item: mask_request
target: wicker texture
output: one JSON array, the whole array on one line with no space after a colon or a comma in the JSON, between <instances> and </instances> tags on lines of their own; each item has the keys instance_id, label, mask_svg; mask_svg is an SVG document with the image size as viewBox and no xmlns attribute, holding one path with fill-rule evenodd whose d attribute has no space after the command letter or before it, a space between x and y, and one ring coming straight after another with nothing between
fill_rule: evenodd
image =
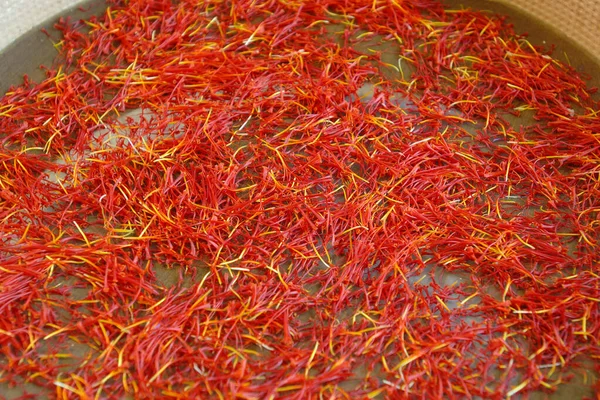
<instances>
[{"instance_id":1,"label":"wicker texture","mask_svg":"<svg viewBox=\"0 0 600 400\"><path fill-rule=\"evenodd\" d=\"M578 43L583 47L588 49L596 58L600 59L600 0L502 0L502 2L513 5L533 15L564 33L568 37Z\"/></svg>"}]
</instances>

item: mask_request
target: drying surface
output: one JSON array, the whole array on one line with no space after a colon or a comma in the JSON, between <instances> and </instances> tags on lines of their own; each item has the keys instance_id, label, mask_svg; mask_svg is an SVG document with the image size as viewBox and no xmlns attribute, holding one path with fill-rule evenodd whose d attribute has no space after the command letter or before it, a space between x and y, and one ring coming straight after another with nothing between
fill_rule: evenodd
<instances>
[{"instance_id":1,"label":"drying surface","mask_svg":"<svg viewBox=\"0 0 600 400\"><path fill-rule=\"evenodd\" d=\"M514 335L492 343L508 348L512 354L506 360L511 362L502 364L505 371L500 387L488 382L490 390L501 390L509 394L526 390L537 382L523 378L523 367L528 362L518 354L527 354L527 346L539 346L535 353L529 354L534 360L547 362L536 366L547 386L555 383L552 372L561 366L560 357L570 352L528 339L526 332L532 325L548 323L548 315L555 316L558 309L564 311L571 319L568 325L555 321L561 329L562 337L551 339L571 343L581 334L585 337L595 337L595 308L582 299L592 299L597 288L577 289L580 297L562 297L564 304L552 304L545 300L561 298L565 287L587 284L589 269L584 265L569 269L574 275L553 274L550 267L533 265L529 257L544 249L545 257L555 257L553 262L568 262L568 258L595 247L596 227L584 209L577 220L580 231L573 231L573 225L554 225L555 231L535 231L536 223L542 220L550 227L554 216L569 217L569 204L564 204L565 198L583 199L586 205L594 202L592 194L563 192L577 173L585 182L586 176L594 173L586 163L595 162L594 142L584 132L574 136L560 121L568 119L582 127L593 129L593 118L582 105L587 104L582 92L577 106L562 107L556 121L545 107L536 110L553 122L537 129L527 104L520 104L517 119L507 115L494 115L494 118L472 105L472 99L458 98L444 104L444 98L427 99L422 97L422 87L411 90L410 80L404 81L409 89L393 88L377 80L395 69L378 63L376 58L368 58L371 66L379 66L379 71L363 66L361 71L368 79L358 79L354 89L331 83L337 90L321 93L324 85L309 86L321 97L322 104L335 106L337 97L346 91L344 100L354 106L337 122L328 115L314 124L305 116L291 121L290 116L298 116L303 113L288 109L280 115L266 121L259 115L254 115L255 107L244 110L241 103L230 109L229 101L243 101L231 95L220 79L210 82L211 92L198 98L195 90L188 92L161 80L165 89L187 94L192 104L205 104L197 106L202 118L177 111L169 116L163 113L166 110L156 102L136 109L132 102L121 116L105 113L104 127L98 126L87 132L92 134L82 138L78 148L72 150L69 136L45 135L44 130L55 126L60 130L69 130L79 123L90 123L89 119L78 119L86 115L93 121L99 116L87 109L67 118L77 118L66 124L63 118L37 126L33 120L26 132L36 132L35 137L27 137L28 155L22 159L26 166L41 156L40 150L51 155L52 163L43 164L47 177L39 184L54 191L46 199L37 199L45 204L43 217L52 219L52 215L62 214L60 222L47 224L67 236L61 240L64 251L76 251L80 258L53 253L56 249L51 246L45 248L47 260L40 260L30 254L26 256L34 264L31 274L52 272L46 277L49 286L42 289L46 297L41 300L46 312L60 303L66 312L81 313L86 323L99 322L105 338L110 336L113 339L102 354L109 355L111 348L119 348L126 365L109 373L120 375L126 383L130 362L140 363L152 372L148 386L167 387L160 373L166 371L165 376L178 380L172 373L185 366L178 357L167 360L164 364L150 364L125 350L136 344L131 341L140 338L134 331L139 327L144 335L161 328L164 320L177 315L169 314L170 307L193 302L188 319L203 315L203 309L212 313L226 313L225 317L205 322L205 331L216 322L231 329L235 335L241 334L237 326L229 326L229 317L248 323L261 315L229 314L235 310L236 298L222 294L216 297L210 291L221 290L220 278L225 280L233 291L252 296L248 290L257 290L252 280L263 282L265 272L271 279L276 293L268 294L277 298L284 289L289 292L289 285L304 296L305 301L330 307L332 300L340 303L344 297L350 301L331 310L339 314L335 335L354 337L364 335L367 344L377 343L380 337L395 338L393 324L385 321L386 306L376 301L376 309L365 307L363 294L357 293L352 286L362 284L374 290L391 290L383 278L386 271L407 275L409 290L416 292L407 298L416 303L413 309L407 307L404 318L410 319L403 331L411 337L390 342L392 346L402 346L403 352L385 352L383 366L378 361L368 361L370 367L378 366L370 379L367 370L356 367L356 361L350 360L344 368L332 374L332 370L320 371L320 375L331 382L338 380L344 390L358 390L376 396L378 390L371 380L385 376L383 384L409 392L413 384L418 389L428 384L411 376L401 374L418 373L424 368L439 380L442 364L455 361L456 352L464 351L467 355L474 350L463 343L466 339L444 335L442 346L428 349L423 338L424 333L431 339L437 332L428 332L432 326L438 329L443 326L439 319L452 319L455 323L470 313L472 319L463 320L475 335L487 335L480 323L486 312L491 312L502 299L508 313L501 318L524 326L524 330L511 331ZM198 221L185 213L196 213L195 204L179 205L176 214L167 211L165 215L156 208L187 196L182 186L191 182L204 182L204 190L218 190L198 198L201 207L215 211L215 225L204 229L217 230L223 228L235 239L244 238L263 243L262 250L273 244L272 239L261 242L261 236L271 239L282 234L262 227L252 221L272 217L268 204L280 199L278 219L270 219L280 228L285 227L286 218L305 225L304 232L318 232L319 239L306 248L298 245L303 235L290 235L294 239L283 244L288 250L293 249L304 261L274 249L278 256L285 256L282 260L271 256L271 260L280 261L260 268L255 263L261 260L260 253L251 253L258 249L250 247L250 257L244 249L249 247L237 248L239 243L232 243L216 253L204 242L206 237L194 231L187 238L189 242L172 236L171 218L185 224ZM327 339L326 333L311 331L311 326L325 325L332 316L315 310L308 312L301 303L290 305L284 318L272 309L272 303L261 303L265 313L271 313L271 320L276 325L261 337L255 331L237 336L229 346L249 340L260 340L242 351L242 354L222 359L222 366L235 368L239 362L256 370L257 366L252 356L268 360L273 358L268 352L274 347L282 348L278 336L283 328L284 345L288 339L301 345L296 355L304 381L297 377L296 384L279 388L284 392L297 390L298 383L315 378L314 369L321 368L313 360L331 363L340 349L334 344L329 357L327 349L321 348L325 340L314 342L314 335ZM110 257L99 257L95 250L85 250L86 247L103 246L102 241L108 237L121 244L115 248L104 242L119 258L130 261L123 265L132 275L143 274L149 286L142 285L144 310L132 309L128 326L119 325L119 317L89 304L108 300L101 291L94 290L101 277L97 274L103 267L112 272L110 278L104 277L104 287L129 282L127 276L115 264L104 264ZM93 341L77 336L82 327L68 323L62 310L41 331L30 331L29 341L33 335L43 334L39 337L39 346L32 342L31 356L54 357L46 343L61 346L63 359L77 361L74 355L80 351L93 355L107 345L97 336ZM106 69L97 66L93 71L83 69L86 86L102 80L114 88L122 87L135 94L138 87L161 87L149 70L141 70L127 79L128 68ZM69 220L48 201L69 198L82 207L95 207L96 202L115 219L100 219L97 210L88 214L92 217L73 226L61 226ZM253 86L259 91L244 107L269 105L267 100L281 96L281 101L291 96L304 107L317 107L306 103L307 99L296 92L285 80L277 84L275 93L259 79ZM426 241L421 243L417 237L403 254L387 247L381 235L387 223L407 237L414 234L414 229L427 231ZM9 252L19 252L46 239L43 233L38 238L34 232L21 223L10 228L15 237L4 244ZM248 230L248 226L255 229L254 235L233 226L232 232L220 207L233 199L248 209L243 225ZM223 152L230 164L239 162L238 155L245 164L244 169L229 180L217 178L228 172L222 169L215 154L204 154L205 148ZM558 124L561 128L554 132L574 141L577 138L588 146L584 156L561 147L560 137L544 135L546 130ZM469 281L466 270L489 277L499 273L488 269L493 262L501 276L493 278L502 283L491 291L479 292L486 283ZM541 69L535 73L538 79L544 74L559 74L561 77L552 90L568 90L560 86L561 79L577 86L579 83L560 74L561 67L544 64L547 59L537 59L542 64L529 66ZM348 141L343 131L344 123L360 131L357 142L345 143L353 154L348 160L330 140ZM74 392L87 390L85 384L94 388L99 384L85 379L57 378L58 388ZM142 272L131 257L129 249L145 250L143 257L149 258L148 252L158 251L156 263ZM190 129L215 117L225 131L209 131L206 138L194 136ZM471 222L458 235L458 242L448 242L443 230L452 229L452 219L459 217ZM126 175L118 176L118 172L98 169L101 163L114 162L124 156L128 160L121 171L135 171L133 181ZM450 81L471 76L471 67L484 72L485 68L474 57L454 72L461 74L447 76ZM520 58L535 58L518 46L507 53L512 73L523 66ZM205 278L206 282L196 282L191 275L182 280L168 271L177 270L177 263L193 262L186 266ZM559 189L544 190L542 181L523 177L527 171L539 174L542 178L554 174ZM259 27L241 34L245 46L260 46L262 32ZM525 103L532 100L517 94L521 84L515 75L504 76L513 87L508 94ZM510 229L489 225L486 219L510 219L517 224L512 238ZM504 118L515 125L523 125L525 132L500 132L495 130ZM364 38L362 45L355 32L350 37L368 55L364 46L381 47L380 38ZM195 372L201 375L227 372L204 362ZM189 175L198 173L189 164L196 163L198 156L209 157L201 164L208 169L194 179ZM94 188L109 187L113 173L120 193L94 193ZM180 354L187 351L177 342L176 350L171 347L172 341L161 336L159 339L171 352L164 355ZM339 42L343 26L337 26L331 21L331 28L325 31L334 42ZM334 219L340 223L356 222L343 229L318 217L324 213L334 213ZM178 257L169 247L174 243L195 254L187 259ZM414 71L410 57L400 67L408 80L412 73L427 73L427 70ZM447 196L445 208L432 214L428 204ZM487 177L481 182L479 176L471 174L479 162L491 164L491 170L477 170ZM382 168L398 167L399 162L406 177L389 176ZM360 260L351 254L352 247L362 246L362 252L373 256ZM349 293L338 293L339 285L328 286L332 280L342 278ZM316 218L293 214L310 204ZM321 160L303 172L307 158L318 153ZM81 200L76 187L87 187L92 201ZM333 178L323 169L326 163L340 162L333 168L338 178ZM310 146L320 140L321 133L308 131L318 128L328 138L318 149ZM359 122L352 120L354 112L366 112L368 118ZM119 204L127 204L137 217L129 218ZM234 309L214 307L221 297ZM382 61L396 61L398 55L382 53ZM424 113L433 113L430 118L439 119L440 125L422 119ZM164 194L157 197L150 193L142 193L149 186ZM496 175L494 169L501 170L503 179L497 179L496 185L489 185ZM139 179L144 173L154 176L139 187ZM437 361L435 368L426 368L426 356ZM150 161L167 169L163 172L158 168L143 168ZM452 210L468 204L476 209L467 212ZM460 383L470 391L477 390L468 379ZM391 266L388 254L396 254L399 265ZM90 272L82 275L77 265L88 264ZM461 247L466 239L477 237L478 243ZM54 91L45 91L39 100L53 98ZM368 301L381 299L372 292L364 293ZM220 335L209 329L206 343L215 344L211 335ZM540 292L540 285L558 291L552 294ZM127 298L133 293L123 284L121 294ZM318 183L302 180L316 172ZM187 54L191 62L204 60L193 53ZM568 161L547 161L563 151L561 156ZM395 158L386 152L399 152L410 157ZM122 245L133 238L147 244ZM390 121L405 113L402 122L390 125ZM211 257L199 257L194 253L200 248ZM482 208L486 201L496 205L496 210ZM184 140L187 135L200 143L200 147ZM491 338L479 338L476 342L489 345ZM285 167L289 163L295 166L292 177ZM174 149L182 148L181 158L174 158ZM5 205L15 200L3 192ZM369 349L362 348L364 360L369 360ZM195 76L197 88L207 83ZM35 204L29 204L26 212L35 213ZM350 213L372 212L368 218ZM411 197L410 190L418 189L420 196ZM490 372L489 378L502 373L502 369ZM149 93L144 100L161 99ZM320 228L308 227L313 218ZM397 187L407 187L401 195L395 191ZM515 156L506 156L504 152L509 147ZM187 342L198 344L197 334ZM19 270L19 263L4 267ZM362 343L360 339L348 339L348 343ZM476 146L473 144L474 137L484 142ZM389 297L396 301L406 292ZM133 66L145 60L130 59ZM478 129L486 132L487 137L479 137ZM429 319L429 328L422 324L422 319ZM179 292L173 297L170 288L176 288ZM401 186L389 186L392 182L403 182ZM63 361L53 367L65 369ZM531 197L531 190L537 190L538 197ZM431 171L440 171L441 181ZM152 292L157 291L166 297L156 297ZM424 154L423 163L414 161ZM38 358L30 358L32 368ZM527 159L534 158L536 163L528 164ZM322 208L317 201L323 202L329 207ZM527 147L535 142L538 144L531 150ZM264 197L265 191L277 195ZM168 81L171 72L161 77ZM433 188L433 193L418 188ZM177 327L178 318L169 325ZM301 58L305 49L297 49ZM65 92L57 98L69 98ZM188 76L183 69L176 73ZM11 131L24 129L22 124ZM476 368L476 365L462 365L467 368ZM420 164L427 167L420 173ZM481 30L491 30L479 24ZM259 57L254 62L266 62ZM228 152L236 151L232 159ZM474 188L486 188L481 193ZM84 307L77 312L72 307ZM199 177L207 174L213 179ZM338 340L337 336L329 337L330 340ZM353 274L357 269L364 274ZM439 110L434 104L443 104ZM401 135L392 129L401 129ZM186 331L186 325L177 328ZM359 389L356 384L365 381ZM43 108L38 111L42 114L47 110ZM155 320L148 312L157 315ZM274 138L269 133L278 132ZM98 98L90 103L98 104ZM331 158L328 152L338 156ZM292 60L295 64L301 61L297 59Z\"/></svg>"},{"instance_id":2,"label":"drying surface","mask_svg":"<svg viewBox=\"0 0 600 400\"><path fill-rule=\"evenodd\" d=\"M542 20L552 25L589 50L598 57L600 53L600 43L597 39L600 34L600 3L594 0L564 0L558 1L536 0L504 0L500 2L513 5L535 15ZM81 2L77 0L0 0L0 50L24 33L42 22L51 16L55 15Z\"/></svg>"}]
</instances>

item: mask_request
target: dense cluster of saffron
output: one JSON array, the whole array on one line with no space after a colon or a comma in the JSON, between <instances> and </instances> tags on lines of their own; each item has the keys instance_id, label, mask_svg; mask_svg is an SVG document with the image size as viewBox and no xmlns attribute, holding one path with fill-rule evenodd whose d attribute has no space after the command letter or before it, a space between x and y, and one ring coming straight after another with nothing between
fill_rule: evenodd
<instances>
[{"instance_id":1,"label":"dense cluster of saffron","mask_svg":"<svg viewBox=\"0 0 600 400\"><path fill-rule=\"evenodd\" d=\"M600 353L599 273L600 205L600 108L581 75L516 34L500 17L469 10L446 10L434 0L330 0L308 1L244 0L111 0L105 14L85 21L59 23L64 39L55 44L60 54L44 81L13 87L0 102L0 381L5 385L62 398L324 398L504 398L540 390L550 394L586 364L589 384Z\"/></svg>"}]
</instances>

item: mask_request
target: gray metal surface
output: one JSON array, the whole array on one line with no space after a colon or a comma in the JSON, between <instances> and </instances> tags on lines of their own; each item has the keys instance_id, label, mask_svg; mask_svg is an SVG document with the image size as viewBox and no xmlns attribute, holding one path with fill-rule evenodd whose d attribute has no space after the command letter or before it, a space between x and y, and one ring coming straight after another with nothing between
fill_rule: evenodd
<instances>
[{"instance_id":1,"label":"gray metal surface","mask_svg":"<svg viewBox=\"0 0 600 400\"><path fill-rule=\"evenodd\" d=\"M0 0L0 51L26 32L40 24L49 18L71 8L76 5L82 2L81 0Z\"/></svg>"}]
</instances>

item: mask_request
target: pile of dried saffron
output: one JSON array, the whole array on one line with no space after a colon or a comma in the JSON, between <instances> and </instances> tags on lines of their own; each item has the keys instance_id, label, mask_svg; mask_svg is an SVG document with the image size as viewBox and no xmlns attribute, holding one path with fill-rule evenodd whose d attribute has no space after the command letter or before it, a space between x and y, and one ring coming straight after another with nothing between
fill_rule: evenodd
<instances>
[{"instance_id":1,"label":"pile of dried saffron","mask_svg":"<svg viewBox=\"0 0 600 400\"><path fill-rule=\"evenodd\" d=\"M85 21L58 24L65 38L55 45L61 54L43 82L16 86L0 101L0 382L57 398L341 398L501 398L542 391L549 394L568 382L583 365L592 386L600 355L599 271L600 209L600 107L578 72L517 35L501 18L469 10L446 10L435 0L321 0L317 1L183 0L112 0L105 15Z\"/></svg>"}]
</instances>

